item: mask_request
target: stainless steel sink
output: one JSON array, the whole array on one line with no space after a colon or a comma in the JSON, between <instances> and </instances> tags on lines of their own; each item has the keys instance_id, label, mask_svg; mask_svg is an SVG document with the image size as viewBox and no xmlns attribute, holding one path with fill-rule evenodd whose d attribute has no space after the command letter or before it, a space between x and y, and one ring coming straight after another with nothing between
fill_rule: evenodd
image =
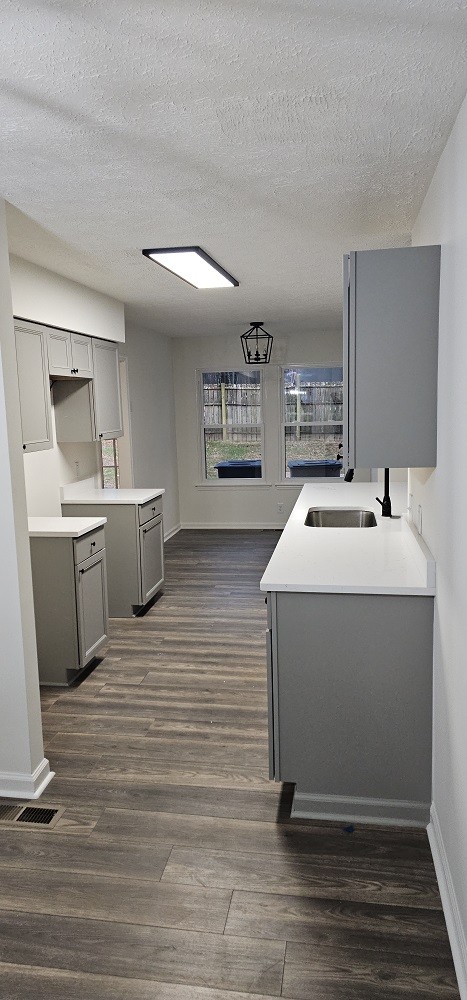
<instances>
[{"instance_id":1,"label":"stainless steel sink","mask_svg":"<svg viewBox=\"0 0 467 1000\"><path fill-rule=\"evenodd\" d=\"M377 522L374 514L372 511L356 508L316 508L309 508L305 521L305 526L318 527L332 527L367 528L376 526Z\"/></svg>"}]
</instances>

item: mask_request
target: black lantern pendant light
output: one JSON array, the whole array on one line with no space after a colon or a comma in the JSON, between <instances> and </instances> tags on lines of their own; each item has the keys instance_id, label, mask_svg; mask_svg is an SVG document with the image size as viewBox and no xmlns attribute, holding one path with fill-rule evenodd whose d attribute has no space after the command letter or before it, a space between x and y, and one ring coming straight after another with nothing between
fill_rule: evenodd
<instances>
[{"instance_id":1,"label":"black lantern pendant light","mask_svg":"<svg viewBox=\"0 0 467 1000\"><path fill-rule=\"evenodd\" d=\"M245 362L248 364L265 364L270 362L273 339L272 335L266 332L263 327L263 321L257 322L250 321L250 329L241 336L242 345Z\"/></svg>"}]
</instances>

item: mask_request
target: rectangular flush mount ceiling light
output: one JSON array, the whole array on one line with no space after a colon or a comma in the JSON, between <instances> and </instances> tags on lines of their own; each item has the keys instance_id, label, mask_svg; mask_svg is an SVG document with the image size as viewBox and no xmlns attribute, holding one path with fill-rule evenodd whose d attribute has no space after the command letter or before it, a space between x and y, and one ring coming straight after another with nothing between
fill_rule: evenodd
<instances>
[{"instance_id":1,"label":"rectangular flush mount ceiling light","mask_svg":"<svg viewBox=\"0 0 467 1000\"><path fill-rule=\"evenodd\" d=\"M226 271L198 246L165 248L151 249L143 249L141 253L175 274L196 288L218 288L238 286L239 282Z\"/></svg>"}]
</instances>

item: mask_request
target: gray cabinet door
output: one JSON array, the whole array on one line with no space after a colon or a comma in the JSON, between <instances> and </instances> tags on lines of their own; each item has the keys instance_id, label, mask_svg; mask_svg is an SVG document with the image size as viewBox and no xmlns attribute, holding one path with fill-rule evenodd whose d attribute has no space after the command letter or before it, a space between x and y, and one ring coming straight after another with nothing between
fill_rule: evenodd
<instances>
[{"instance_id":1,"label":"gray cabinet door","mask_svg":"<svg viewBox=\"0 0 467 1000\"><path fill-rule=\"evenodd\" d=\"M95 415L96 436L100 438L114 438L123 436L123 426L119 376L118 347L116 343L93 339L93 367L94 371L93 388Z\"/></svg>"},{"instance_id":2,"label":"gray cabinet door","mask_svg":"<svg viewBox=\"0 0 467 1000\"><path fill-rule=\"evenodd\" d=\"M80 667L84 666L93 659L96 652L106 639L108 618L105 549L87 559L76 567L76 588L78 631L79 655Z\"/></svg>"},{"instance_id":3,"label":"gray cabinet door","mask_svg":"<svg viewBox=\"0 0 467 1000\"><path fill-rule=\"evenodd\" d=\"M16 321L15 328L16 350L23 444L23 450L27 452L52 448L51 409L47 349L47 334L43 328L21 321Z\"/></svg>"},{"instance_id":4,"label":"gray cabinet door","mask_svg":"<svg viewBox=\"0 0 467 1000\"><path fill-rule=\"evenodd\" d=\"M87 336L58 329L49 329L48 334L48 347L49 369L50 374L70 378L92 378L93 374L92 351L92 338Z\"/></svg>"},{"instance_id":5,"label":"gray cabinet door","mask_svg":"<svg viewBox=\"0 0 467 1000\"><path fill-rule=\"evenodd\" d=\"M93 378L93 364L92 339L87 336L73 333L71 336L71 344L72 366L74 375L79 378Z\"/></svg>"},{"instance_id":6,"label":"gray cabinet door","mask_svg":"<svg viewBox=\"0 0 467 1000\"><path fill-rule=\"evenodd\" d=\"M440 246L427 246L353 252L344 261L344 447L345 464L354 468L383 467L433 467L436 463L437 376Z\"/></svg>"},{"instance_id":7,"label":"gray cabinet door","mask_svg":"<svg viewBox=\"0 0 467 1000\"><path fill-rule=\"evenodd\" d=\"M48 330L48 351L49 373L53 375L60 376L60 375L69 377L72 373L72 361L71 338L70 332L58 329Z\"/></svg>"},{"instance_id":8,"label":"gray cabinet door","mask_svg":"<svg viewBox=\"0 0 467 1000\"><path fill-rule=\"evenodd\" d=\"M140 542L141 595L140 605L144 605L161 589L164 579L163 542L163 528L162 517L160 516L139 528Z\"/></svg>"}]
</instances>

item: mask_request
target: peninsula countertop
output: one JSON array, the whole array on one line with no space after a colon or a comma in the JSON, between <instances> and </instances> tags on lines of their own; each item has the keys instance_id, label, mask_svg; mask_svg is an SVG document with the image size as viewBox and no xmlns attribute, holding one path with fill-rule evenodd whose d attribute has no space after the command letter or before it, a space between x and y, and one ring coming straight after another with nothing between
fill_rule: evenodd
<instances>
[{"instance_id":1,"label":"peninsula countertop","mask_svg":"<svg viewBox=\"0 0 467 1000\"><path fill-rule=\"evenodd\" d=\"M405 486L395 484L391 486L393 518L383 518L376 495L382 496L380 483L346 483L342 480L332 483L312 484L304 486L290 516L261 581L261 591L397 594L432 597L435 593L435 562L424 541L406 517L407 490ZM363 508L374 512L378 524L370 528L322 528L304 526L309 507Z\"/></svg>"},{"instance_id":2,"label":"peninsula countertop","mask_svg":"<svg viewBox=\"0 0 467 1000\"><path fill-rule=\"evenodd\" d=\"M28 518L29 537L61 537L78 538L104 525L107 519L104 517L71 517L49 516L37 516Z\"/></svg>"},{"instance_id":3,"label":"peninsula countertop","mask_svg":"<svg viewBox=\"0 0 467 1000\"><path fill-rule=\"evenodd\" d=\"M160 497L165 493L164 489L158 488L112 489L91 489L84 491L79 489L73 490L72 483L69 486L62 488L62 504L75 504L89 505L96 504L142 505Z\"/></svg>"}]
</instances>

